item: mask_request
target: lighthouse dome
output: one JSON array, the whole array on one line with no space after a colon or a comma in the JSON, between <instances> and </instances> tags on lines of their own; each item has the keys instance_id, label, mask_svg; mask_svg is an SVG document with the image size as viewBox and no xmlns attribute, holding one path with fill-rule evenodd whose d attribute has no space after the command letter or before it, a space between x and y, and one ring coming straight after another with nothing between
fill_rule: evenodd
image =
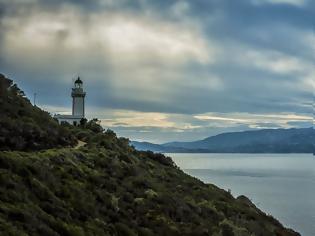
<instances>
[{"instance_id":1,"label":"lighthouse dome","mask_svg":"<svg viewBox=\"0 0 315 236\"><path fill-rule=\"evenodd\" d=\"M83 84L82 79L81 81L80 77L78 77L75 82L75 84Z\"/></svg>"}]
</instances>

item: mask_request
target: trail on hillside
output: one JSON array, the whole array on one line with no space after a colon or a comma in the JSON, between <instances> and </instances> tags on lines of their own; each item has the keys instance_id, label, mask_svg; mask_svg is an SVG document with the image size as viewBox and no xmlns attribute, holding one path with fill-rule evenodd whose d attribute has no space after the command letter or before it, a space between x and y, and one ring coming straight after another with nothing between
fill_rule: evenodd
<instances>
[{"instance_id":1,"label":"trail on hillside","mask_svg":"<svg viewBox=\"0 0 315 236\"><path fill-rule=\"evenodd\" d=\"M80 140L78 140L78 144L73 148L75 149L79 149L81 147L85 146L87 143Z\"/></svg>"}]
</instances>

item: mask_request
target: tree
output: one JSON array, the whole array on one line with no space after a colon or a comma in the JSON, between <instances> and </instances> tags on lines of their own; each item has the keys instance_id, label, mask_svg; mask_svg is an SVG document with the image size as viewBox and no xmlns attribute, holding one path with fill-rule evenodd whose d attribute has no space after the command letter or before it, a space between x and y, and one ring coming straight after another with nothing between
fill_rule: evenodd
<instances>
[{"instance_id":1,"label":"tree","mask_svg":"<svg viewBox=\"0 0 315 236\"><path fill-rule=\"evenodd\" d=\"M100 122L97 118L93 118L93 119L87 122L86 127L88 129L89 129L95 133L102 133L104 130L100 124Z\"/></svg>"},{"instance_id":2,"label":"tree","mask_svg":"<svg viewBox=\"0 0 315 236\"><path fill-rule=\"evenodd\" d=\"M7 79L4 75L0 74L0 95L4 95L5 91L12 86L13 81L9 79Z\"/></svg>"},{"instance_id":3,"label":"tree","mask_svg":"<svg viewBox=\"0 0 315 236\"><path fill-rule=\"evenodd\" d=\"M87 123L87 119L86 118L82 118L80 121L80 125L81 127L85 127Z\"/></svg>"}]
</instances>

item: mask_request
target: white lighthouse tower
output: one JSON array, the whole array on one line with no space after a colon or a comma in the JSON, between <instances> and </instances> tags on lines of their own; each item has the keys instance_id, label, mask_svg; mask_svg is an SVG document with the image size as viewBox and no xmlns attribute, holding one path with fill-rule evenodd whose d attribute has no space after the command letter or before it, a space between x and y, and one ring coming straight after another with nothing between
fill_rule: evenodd
<instances>
[{"instance_id":1,"label":"white lighthouse tower","mask_svg":"<svg viewBox=\"0 0 315 236\"><path fill-rule=\"evenodd\" d=\"M75 81L74 84L74 88L73 86L71 94L72 98L72 115L61 115L59 114L54 116L58 121L60 123L66 122L70 124L76 125L80 124L81 119L85 118L85 98L86 94L83 89L83 83L79 76Z\"/></svg>"},{"instance_id":2,"label":"white lighthouse tower","mask_svg":"<svg viewBox=\"0 0 315 236\"><path fill-rule=\"evenodd\" d=\"M85 118L85 104L84 102L86 94L83 90L83 83L79 76L78 78L75 82L75 85L73 89L72 87L72 91L71 95L73 99L72 106L72 116L77 117Z\"/></svg>"}]
</instances>

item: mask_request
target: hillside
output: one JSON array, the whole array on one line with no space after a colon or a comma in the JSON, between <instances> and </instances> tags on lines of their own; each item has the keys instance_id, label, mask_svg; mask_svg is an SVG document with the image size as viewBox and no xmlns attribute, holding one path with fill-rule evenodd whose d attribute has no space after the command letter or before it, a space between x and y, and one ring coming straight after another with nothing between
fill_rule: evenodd
<instances>
[{"instance_id":1,"label":"hillside","mask_svg":"<svg viewBox=\"0 0 315 236\"><path fill-rule=\"evenodd\" d=\"M294 236L299 234L282 226L278 221L262 212L257 208L245 197L241 196L236 199L229 193L213 185L204 183L186 174L176 167L172 160L164 155L151 152L138 151L129 145L129 140L124 138L117 138L114 132L109 130L105 132L95 121L91 121L78 127L68 126L60 126L54 122L51 117L45 122L50 122L71 135L88 143L83 147L76 149L70 147L60 148L59 143L54 149L32 150L32 145L27 146L28 152L15 151L21 147L10 146L10 151L0 151L0 235L41 235L50 236L113 235L130 236L137 235L141 236L154 235L187 235L248 236L252 235L267 236ZM25 102L25 110L32 109L30 103ZM23 132L18 134L23 140L27 140ZM7 133L1 133L2 137L7 138ZM1 103L9 108L9 103ZM48 134L56 131L46 130ZM32 120L39 119L34 116ZM1 128L1 132L6 129Z\"/></svg>"},{"instance_id":2,"label":"hillside","mask_svg":"<svg viewBox=\"0 0 315 236\"><path fill-rule=\"evenodd\" d=\"M46 112L35 106L34 107L25 96L23 91L19 89L17 85L13 83L13 81L0 74L0 150L37 150L55 147L73 146L77 141L76 137L71 134L68 129L58 125L57 121L53 120L48 112Z\"/></svg>"},{"instance_id":3,"label":"hillside","mask_svg":"<svg viewBox=\"0 0 315 236\"><path fill-rule=\"evenodd\" d=\"M253 131L249 131L229 133L224 133L201 140L192 142L174 142L158 145L147 143L131 142L138 150L148 150L162 152L198 152L221 153L314 153L315 135L315 130L312 128L306 128L296 129L292 129L269 129Z\"/></svg>"},{"instance_id":4,"label":"hillside","mask_svg":"<svg viewBox=\"0 0 315 236\"><path fill-rule=\"evenodd\" d=\"M51 150L33 153L4 152L0 154L1 167L0 172L0 235L62 235L214 235L299 235L285 229L274 219L267 216L259 210L245 197L234 198L228 193L210 184L205 184L200 181L185 174L176 168L170 160L161 155L134 151L127 146L123 147L119 144L120 149L96 148L82 148L78 150L67 149Z\"/></svg>"}]
</instances>

